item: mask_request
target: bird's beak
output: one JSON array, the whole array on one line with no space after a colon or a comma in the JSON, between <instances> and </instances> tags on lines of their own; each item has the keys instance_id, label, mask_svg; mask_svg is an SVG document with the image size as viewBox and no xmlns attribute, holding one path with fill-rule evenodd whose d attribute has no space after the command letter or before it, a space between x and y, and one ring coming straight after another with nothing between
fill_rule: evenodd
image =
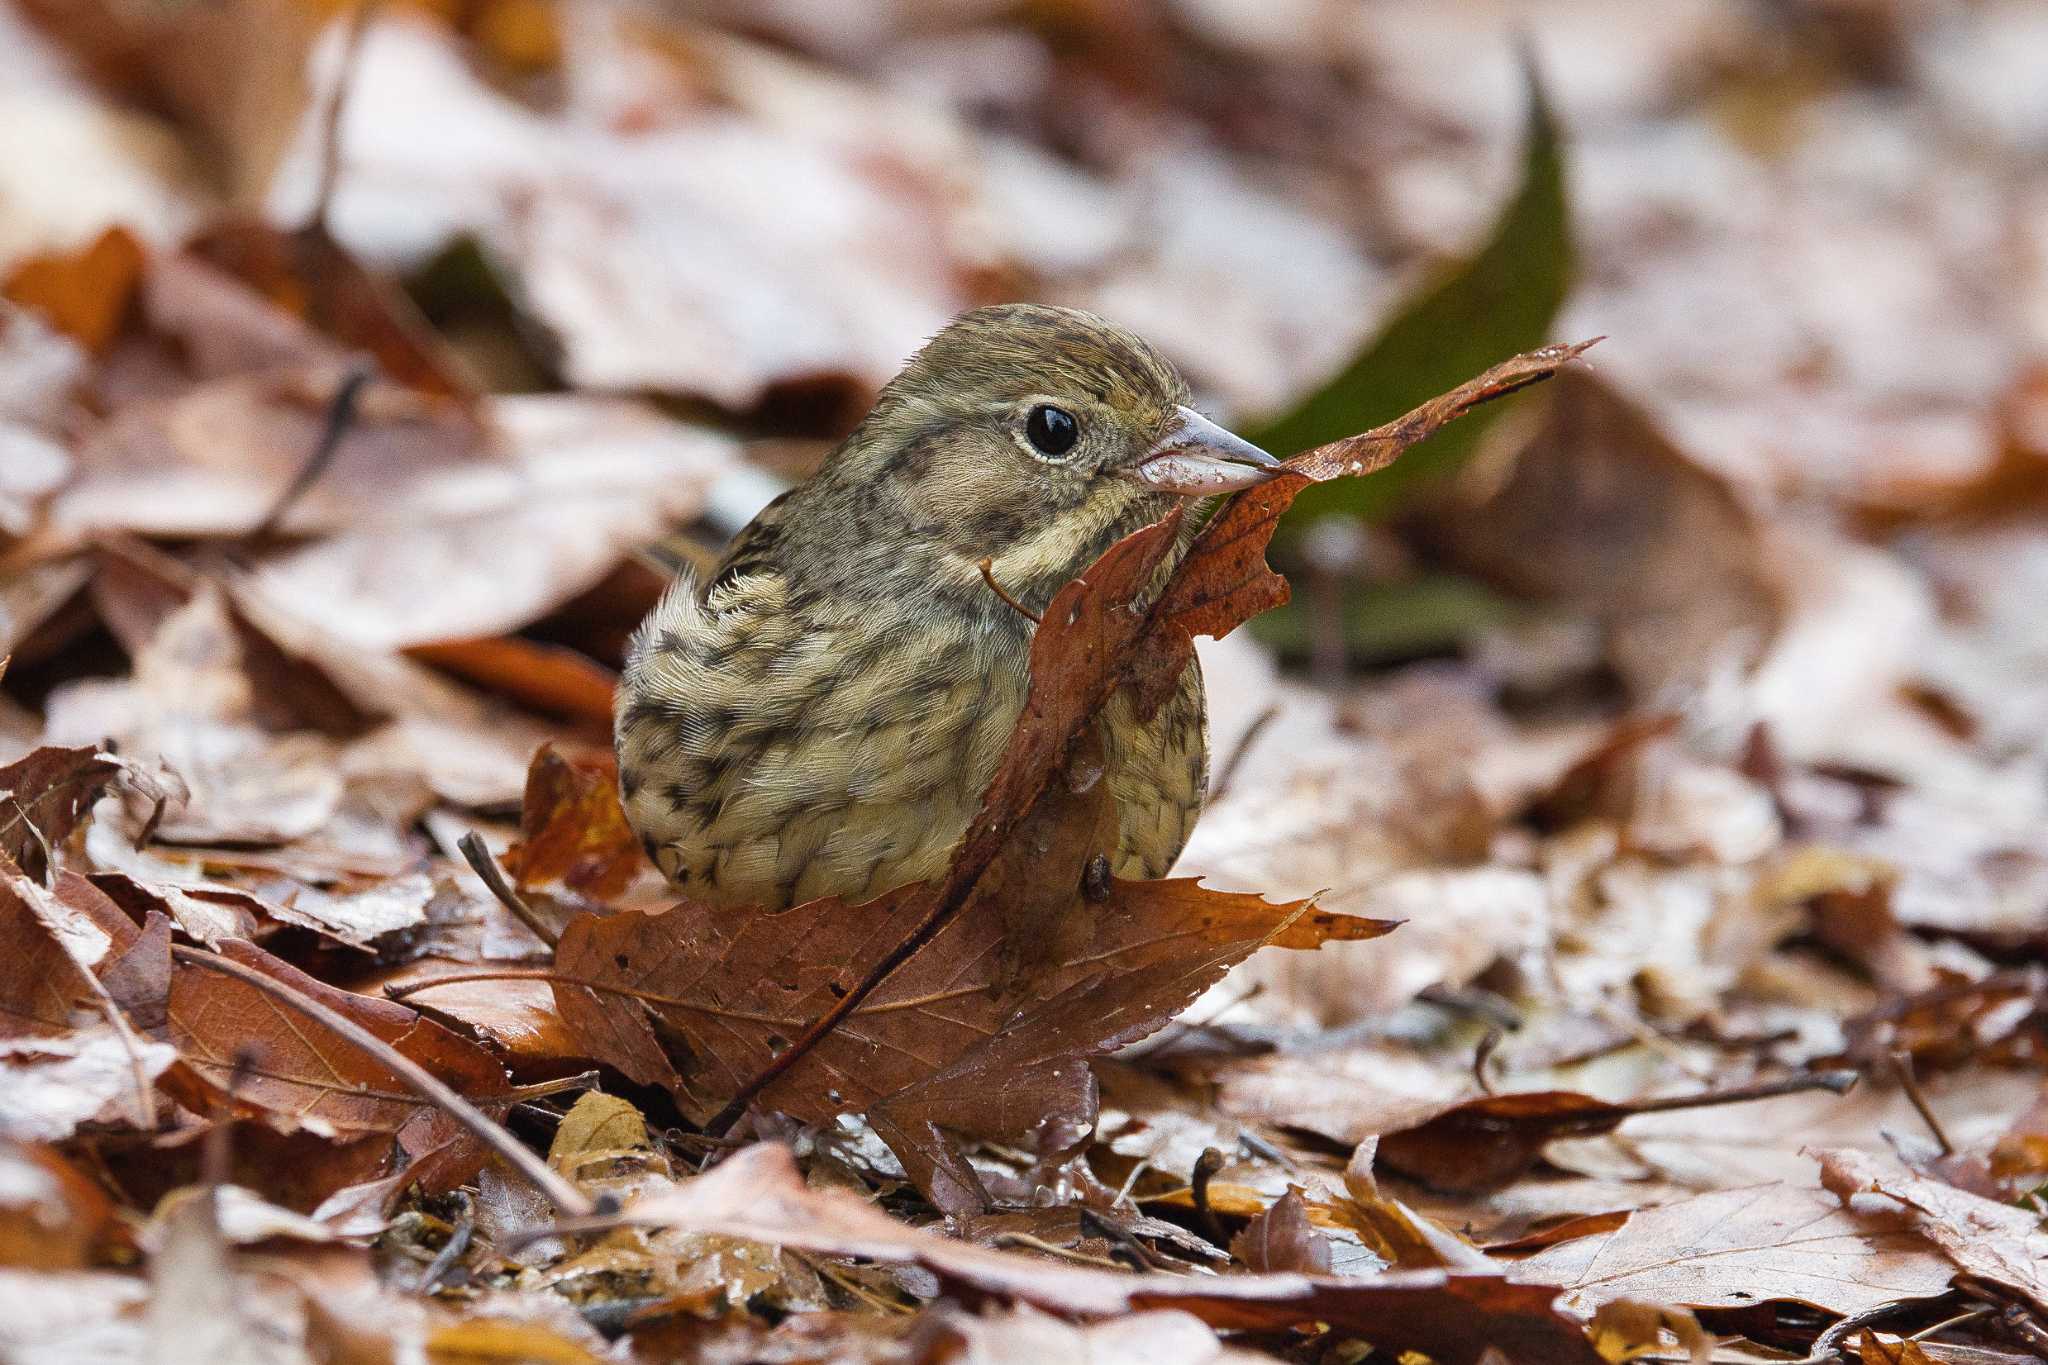
<instances>
[{"instance_id":1,"label":"bird's beak","mask_svg":"<svg viewBox=\"0 0 2048 1365\"><path fill-rule=\"evenodd\" d=\"M1280 463L1274 457L1183 405L1165 435L1135 462L1116 471L1117 476L1157 491L1192 497L1235 491L1266 481L1281 471Z\"/></svg>"}]
</instances>

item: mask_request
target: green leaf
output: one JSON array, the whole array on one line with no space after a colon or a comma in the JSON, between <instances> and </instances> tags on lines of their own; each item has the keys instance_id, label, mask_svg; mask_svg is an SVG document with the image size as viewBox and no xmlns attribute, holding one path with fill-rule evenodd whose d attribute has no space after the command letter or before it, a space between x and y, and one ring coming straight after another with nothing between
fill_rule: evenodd
<instances>
[{"instance_id":1,"label":"green leaf","mask_svg":"<svg viewBox=\"0 0 2048 1365\"><path fill-rule=\"evenodd\" d=\"M1415 299L1346 368L1286 414L1245 432L1246 438L1279 455L1291 454L1374 426L1408 410L1504 357L1542 345L1571 284L1574 264L1560 135L1532 59L1525 57L1529 99L1521 184L1480 251ZM1335 480L1306 489L1296 500L1284 523L1296 528L1334 512L1382 520L1401 507L1415 487L1456 470L1501 408L1482 409L1449 427L1371 478Z\"/></svg>"}]
</instances>

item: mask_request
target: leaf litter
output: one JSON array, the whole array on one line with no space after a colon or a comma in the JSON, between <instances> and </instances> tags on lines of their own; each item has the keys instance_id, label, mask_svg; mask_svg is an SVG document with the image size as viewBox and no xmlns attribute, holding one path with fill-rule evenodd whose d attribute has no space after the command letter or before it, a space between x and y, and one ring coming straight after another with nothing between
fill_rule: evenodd
<instances>
[{"instance_id":1,"label":"leaf litter","mask_svg":"<svg viewBox=\"0 0 2048 1365\"><path fill-rule=\"evenodd\" d=\"M2043 756L2029 597L2043 503L2017 284L1996 300L1955 281L2028 251L2023 228L1987 243L1916 201L2015 204L2042 185L1986 171L2027 115L1986 110L1944 73L2014 45L1989 11L1926 32L1877 27L1841 49L1818 27L1545 19L1532 51L1417 84L1413 70L1478 53L1485 17L1445 43L1421 7L1306 53L1235 5L1122 27L1105 13L948 20L920 5L848 30L792 5L773 22L672 22L508 0L327 28L327 8L272 0L192 16L28 5L45 133L133 175L99 110L219 173L178 182L173 158L90 194L22 178L0 256L0 928L11 950L0 984L0 1349L12 1358L447 1359L1355 1359L1363 1350L1452 1361L1677 1357L2015 1360L2041 1347ZM1292 473L1220 508L1164 587L1148 593L1172 526L1120 544L1045 613L1025 720L947 877L871 902L735 917L672 901L619 818L603 730L621 635L659 590L637 557L699 550L759 505L766 434L829 441L918 336L964 303L1019 294L1105 307L1153 334L1213 400L1286 453ZM1196 650L1210 674L1221 789L1174 881L1086 884L1108 815L1088 721L1116 688L1154 700ZM1812 85L1685 99L1585 79L1621 45L1645 72L1729 71L1732 50L1815 64ZM1623 338L1375 478L1357 480L1468 408L1570 362L1569 346L1468 375L1556 334ZM1925 186L1811 176L1894 116ZM1319 677L1283 672L1235 626L1285 601ZM1881 244L1855 307L1830 264L1853 242ZM1373 516L1341 546L1289 505L1310 488L1317 512ZM1862 61L1885 63L1901 115L1870 109ZM1972 155L1930 154L1942 120L1983 134ZM203 48L269 53L209 83ZM1942 338L1940 362L1900 366L1912 335ZM1714 292L1729 265L1775 308ZM763 186L811 185L808 217Z\"/></svg>"}]
</instances>

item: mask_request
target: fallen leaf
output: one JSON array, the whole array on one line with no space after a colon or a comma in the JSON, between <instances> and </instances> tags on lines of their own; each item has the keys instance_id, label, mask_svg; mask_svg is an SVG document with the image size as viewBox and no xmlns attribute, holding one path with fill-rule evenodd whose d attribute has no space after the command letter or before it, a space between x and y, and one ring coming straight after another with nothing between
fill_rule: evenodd
<instances>
[{"instance_id":1,"label":"fallen leaf","mask_svg":"<svg viewBox=\"0 0 2048 1365\"><path fill-rule=\"evenodd\" d=\"M0 943L6 946L0 957L0 1039L53 1038L70 1033L77 1022L73 1011L88 999L89 988L84 969L38 911L42 901L38 888L9 863L0 858Z\"/></svg>"},{"instance_id":2,"label":"fallen leaf","mask_svg":"<svg viewBox=\"0 0 2048 1365\"><path fill-rule=\"evenodd\" d=\"M786 1147L760 1143L728 1158L705 1177L631 1203L622 1217L634 1223L692 1229L833 1255L921 1266L957 1287L1034 1306L1067 1318L1101 1318L1150 1309L1186 1311L1215 1327L1284 1329L1319 1322L1369 1341L1390 1355L1416 1349L1447 1365L1474 1365L1491 1345L1522 1359L1591 1364L1599 1359L1579 1329L1550 1305L1552 1290L1493 1277L1398 1271L1360 1280L1285 1274L1205 1277L1107 1272L974 1247L901 1223L856 1196L806 1187Z\"/></svg>"},{"instance_id":3,"label":"fallen leaf","mask_svg":"<svg viewBox=\"0 0 2048 1365\"><path fill-rule=\"evenodd\" d=\"M1600 623L1606 654L1636 697L1653 704L1670 686L1703 683L1716 668L1760 662L1787 614L1788 589L1770 531L1728 481L1693 462L1642 410L1593 373L1571 369L1536 399L1534 432L1499 452L1499 468L1472 469L1473 492L1454 488L1424 535L1454 565L1512 593L1564 602Z\"/></svg>"},{"instance_id":4,"label":"fallen leaf","mask_svg":"<svg viewBox=\"0 0 2048 1365\"><path fill-rule=\"evenodd\" d=\"M558 950L556 995L564 1017L595 1055L618 1061L622 1050L609 1040L623 1016L644 1008L689 1045L697 1068L687 1079L703 1096L683 1100L686 1109L706 1114L774 1059L779 1049L845 992L905 933L914 889L855 906L829 901L740 917L686 902L661 915L582 916L570 923ZM798 1066L765 1093L777 1108L818 1120L863 1109L967 1055L1029 1013L1028 1002L1015 999L1002 968L1002 925L995 915L968 915L955 917ZM1094 913L1083 949L1032 983L1037 1000L1049 1000L1078 985L1133 972L1165 973L1179 982L1173 1003L1142 1010L1156 1029L1222 971L1265 941L1305 947L1324 937L1371 937L1390 928L1382 922L1306 913L1301 905L1272 905L1255 896L1209 892L1186 880L1118 884ZM1087 1021L1112 1035L1128 1024L1096 1014ZM1095 1039L1074 1037L1071 1046L1089 1046Z\"/></svg>"},{"instance_id":5,"label":"fallen leaf","mask_svg":"<svg viewBox=\"0 0 2048 1365\"><path fill-rule=\"evenodd\" d=\"M522 891L554 883L599 904L616 900L647 868L647 859L618 799L616 763L609 754L568 756L549 744L534 755L521 808L520 838L503 856L504 865Z\"/></svg>"},{"instance_id":6,"label":"fallen leaf","mask_svg":"<svg viewBox=\"0 0 2048 1365\"><path fill-rule=\"evenodd\" d=\"M16 263L0 288L0 294L16 305L38 311L49 324L96 354L104 354L125 322L135 302L147 255L141 243L127 230L118 226L107 229L89 245L75 252L47 254Z\"/></svg>"},{"instance_id":7,"label":"fallen leaf","mask_svg":"<svg viewBox=\"0 0 2048 1365\"><path fill-rule=\"evenodd\" d=\"M1823 1185L1846 1204L1863 1194L1876 1194L1914 1211L1917 1228L1970 1278L1997 1286L2007 1294L2024 1299L2032 1314L2048 1317L2048 1235L2034 1211L1994 1201L1911 1171L1897 1162L1852 1149L1839 1148L1811 1153L1820 1162Z\"/></svg>"},{"instance_id":8,"label":"fallen leaf","mask_svg":"<svg viewBox=\"0 0 2048 1365\"><path fill-rule=\"evenodd\" d=\"M1610 1132L1630 1117L1648 1113L1713 1106L1808 1088L1845 1092L1856 1081L1855 1073L1825 1073L1787 1079L1791 1082L1616 1104L1577 1092L1551 1091L1488 1095L1458 1104L1413 1127L1387 1133L1379 1138L1378 1155L1382 1163L1442 1191L1474 1194L1504 1187L1533 1167L1551 1140Z\"/></svg>"},{"instance_id":9,"label":"fallen leaf","mask_svg":"<svg viewBox=\"0 0 2048 1365\"><path fill-rule=\"evenodd\" d=\"M1509 1272L1517 1281L1551 1284L1569 1291L1563 1303L1572 1312L1588 1315L1610 1301L1630 1299L1695 1308L1748 1306L1764 1298L1789 1298L1845 1315L1903 1298L1930 1297L1946 1289L1952 1268L1923 1240L1911 1217L1898 1211L1872 1211L1864 1201L1846 1209L1820 1190L1794 1185L1770 1185L1719 1191L1635 1212L1620 1229L1551 1245Z\"/></svg>"},{"instance_id":10,"label":"fallen leaf","mask_svg":"<svg viewBox=\"0 0 2048 1365\"><path fill-rule=\"evenodd\" d=\"M47 853L64 843L105 788L123 771L123 763L93 746L75 747L45 746L0 769L0 852L11 863L38 879L50 874Z\"/></svg>"},{"instance_id":11,"label":"fallen leaf","mask_svg":"<svg viewBox=\"0 0 2048 1365\"><path fill-rule=\"evenodd\" d=\"M79 1269L93 1263L120 1242L113 1205L97 1185L50 1147L7 1140L0 1143L0 1266L33 1268L45 1271Z\"/></svg>"},{"instance_id":12,"label":"fallen leaf","mask_svg":"<svg viewBox=\"0 0 2048 1365\"><path fill-rule=\"evenodd\" d=\"M474 385L410 299L392 282L373 273L331 238L322 222L292 231L282 231L256 219L216 220L186 242L182 250L244 282L280 310L300 318L351 351L369 354L385 376L424 392L468 402L474 400Z\"/></svg>"},{"instance_id":13,"label":"fallen leaf","mask_svg":"<svg viewBox=\"0 0 2048 1365\"><path fill-rule=\"evenodd\" d=\"M1331 1267L1331 1251L1328 1238L1314 1230L1309 1221L1308 1206L1298 1188L1292 1188L1281 1199L1249 1221L1230 1243L1230 1253L1254 1273L1295 1272L1306 1274L1328 1274Z\"/></svg>"},{"instance_id":14,"label":"fallen leaf","mask_svg":"<svg viewBox=\"0 0 2048 1365\"><path fill-rule=\"evenodd\" d=\"M225 975L188 966L175 970L170 994L169 1035L184 1060L217 1096L232 1092L237 1104L254 1109L287 1126L308 1126L319 1132L397 1132L432 1120L439 1112L378 1063L343 1038L326 1035L265 993ZM335 989L246 943L227 940L219 949L226 957L274 977L344 1014L484 1107L510 1102L502 1068L482 1049L405 1006Z\"/></svg>"},{"instance_id":15,"label":"fallen leaf","mask_svg":"<svg viewBox=\"0 0 2048 1365\"><path fill-rule=\"evenodd\" d=\"M171 1069L179 1056L171 1045L124 1038L109 1026L78 1028L58 1037L13 1039L0 1044L0 1131L20 1141L59 1142L71 1138L81 1125L92 1123L139 1127L143 1117L137 1110L137 1085L154 1083Z\"/></svg>"}]
</instances>

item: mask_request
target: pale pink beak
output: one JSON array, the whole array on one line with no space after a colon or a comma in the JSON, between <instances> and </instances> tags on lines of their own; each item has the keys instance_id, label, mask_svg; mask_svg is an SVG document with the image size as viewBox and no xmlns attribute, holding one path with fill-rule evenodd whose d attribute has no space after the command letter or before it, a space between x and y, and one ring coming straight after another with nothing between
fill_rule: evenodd
<instances>
[{"instance_id":1,"label":"pale pink beak","mask_svg":"<svg viewBox=\"0 0 2048 1365\"><path fill-rule=\"evenodd\" d=\"M1157 491L1192 497L1229 492L1262 483L1280 472L1281 465L1274 457L1183 405L1168 432L1135 463L1115 471L1119 477Z\"/></svg>"}]
</instances>

